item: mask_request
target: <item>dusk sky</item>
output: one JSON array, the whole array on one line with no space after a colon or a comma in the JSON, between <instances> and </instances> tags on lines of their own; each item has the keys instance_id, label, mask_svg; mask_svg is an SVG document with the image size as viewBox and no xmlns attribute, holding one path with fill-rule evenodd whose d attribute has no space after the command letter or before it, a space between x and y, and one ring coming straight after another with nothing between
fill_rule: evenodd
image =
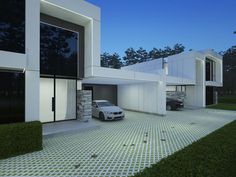
<instances>
[{"instance_id":1,"label":"dusk sky","mask_svg":"<svg viewBox=\"0 0 236 177\"><path fill-rule=\"evenodd\" d=\"M102 12L101 21L101 52L107 52L112 53L116 52L123 56L126 49L133 46L135 49L142 47L148 50L152 49L153 47L162 48L168 45L172 46L176 43L180 43L184 45L188 51L189 49L198 50L211 48L218 52L223 51L236 44L236 34L232 34L236 29L236 0L154 0L87 0L90 2L100 7Z\"/></svg>"}]
</instances>

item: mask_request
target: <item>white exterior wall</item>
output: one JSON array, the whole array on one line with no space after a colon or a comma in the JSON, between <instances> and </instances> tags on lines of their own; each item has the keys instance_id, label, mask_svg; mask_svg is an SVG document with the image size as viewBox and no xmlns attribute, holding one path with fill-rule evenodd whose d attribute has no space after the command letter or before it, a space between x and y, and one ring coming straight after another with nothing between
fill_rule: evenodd
<instances>
[{"instance_id":1,"label":"white exterior wall","mask_svg":"<svg viewBox=\"0 0 236 177\"><path fill-rule=\"evenodd\" d=\"M168 57L167 56L168 68L168 76L175 77L180 79L184 79L188 80L195 81L196 74L195 61L195 57L193 57L193 53L192 53L186 52L188 53L183 53L176 55Z\"/></svg>"},{"instance_id":2,"label":"white exterior wall","mask_svg":"<svg viewBox=\"0 0 236 177\"><path fill-rule=\"evenodd\" d=\"M123 108L125 109L143 112L153 113L163 115L167 114L166 113L166 95L162 93L165 93L165 85L166 84L161 81L160 82L156 82L139 84L135 84L119 85L118 88L118 105Z\"/></svg>"},{"instance_id":3,"label":"white exterior wall","mask_svg":"<svg viewBox=\"0 0 236 177\"><path fill-rule=\"evenodd\" d=\"M40 70L39 72L40 64L40 12L47 14L54 17L80 25L85 27L85 63L86 67L94 65L99 66L100 64L100 9L97 7L85 1L81 0L26 0L26 13L25 38L25 54L4 51L0 51L0 69L16 70L25 71L25 121L39 120L40 114L39 116L40 105L39 107L40 91L39 92L40 84ZM91 71L89 74L92 75ZM79 85L81 86L81 82Z\"/></svg>"},{"instance_id":4,"label":"white exterior wall","mask_svg":"<svg viewBox=\"0 0 236 177\"><path fill-rule=\"evenodd\" d=\"M31 121L39 119L39 26L40 4L40 0L26 0L26 11L25 40L25 54L16 53L12 52L0 51L0 69L18 70L25 71L25 121Z\"/></svg>"},{"instance_id":5,"label":"white exterior wall","mask_svg":"<svg viewBox=\"0 0 236 177\"><path fill-rule=\"evenodd\" d=\"M219 87L223 86L223 75L222 56L212 50L205 50L201 51L194 51L186 52L164 58L167 62L168 68L168 73L166 77L166 86L170 86L186 85L186 96L185 105L193 107L206 107L206 86L212 86ZM155 60L141 63L121 68L124 70L140 71L154 74L159 75L162 64L162 59L157 59ZM205 62L206 58L213 59L216 63L215 71L216 77L216 81L205 81ZM174 90L172 87L168 87L167 90L169 91Z\"/></svg>"},{"instance_id":6,"label":"white exterior wall","mask_svg":"<svg viewBox=\"0 0 236 177\"><path fill-rule=\"evenodd\" d=\"M162 72L162 59L157 59L153 60L146 62L136 64L127 66L121 68L121 70L125 70L132 71L148 73L155 74L161 74Z\"/></svg>"},{"instance_id":7,"label":"white exterior wall","mask_svg":"<svg viewBox=\"0 0 236 177\"><path fill-rule=\"evenodd\" d=\"M196 74L196 84L193 86L187 86L186 89L186 93L185 106L196 107L205 107L205 88L206 90L205 83L205 62L202 60L196 60L196 65L195 65L197 73Z\"/></svg>"},{"instance_id":8,"label":"white exterior wall","mask_svg":"<svg viewBox=\"0 0 236 177\"><path fill-rule=\"evenodd\" d=\"M99 67L100 65L100 20L92 20L86 24L85 27L85 77L90 77L94 75L93 67Z\"/></svg>"}]
</instances>

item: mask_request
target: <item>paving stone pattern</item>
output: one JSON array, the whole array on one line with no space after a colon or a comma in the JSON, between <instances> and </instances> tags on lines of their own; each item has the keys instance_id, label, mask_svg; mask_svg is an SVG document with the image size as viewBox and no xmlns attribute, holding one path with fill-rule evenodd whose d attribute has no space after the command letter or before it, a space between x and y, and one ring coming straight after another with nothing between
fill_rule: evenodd
<instances>
[{"instance_id":1,"label":"paving stone pattern","mask_svg":"<svg viewBox=\"0 0 236 177\"><path fill-rule=\"evenodd\" d=\"M165 157L181 149L195 141L205 136L213 131L234 120L236 116L235 112L227 111L209 110L206 109L202 110L192 110L168 112L168 116L164 117L147 114L131 112L126 112L126 119L122 121L104 122L97 121L101 127L93 130L88 130L71 134L64 134L43 139L44 150L37 152L24 155L3 160L0 160L0 176L54 176L63 177L68 176L95 177L111 177L116 176L123 177L131 175L147 167Z\"/></svg>"}]
</instances>

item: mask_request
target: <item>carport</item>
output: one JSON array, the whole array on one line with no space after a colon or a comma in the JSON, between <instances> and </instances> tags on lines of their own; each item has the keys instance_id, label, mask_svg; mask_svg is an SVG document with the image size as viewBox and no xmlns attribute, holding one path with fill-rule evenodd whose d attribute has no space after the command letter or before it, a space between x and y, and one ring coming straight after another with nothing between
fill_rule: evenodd
<instances>
[{"instance_id":1,"label":"carport","mask_svg":"<svg viewBox=\"0 0 236 177\"><path fill-rule=\"evenodd\" d=\"M154 74L145 73L132 71L119 70L107 68L98 67L94 67L93 76L91 77L86 77L86 79L82 80L82 89L87 90L92 90L93 94L93 99L104 99L108 100L124 109L142 112L152 113L156 114L165 115L166 113L166 105L165 82L165 77L164 72L158 75Z\"/></svg>"},{"instance_id":2,"label":"carport","mask_svg":"<svg viewBox=\"0 0 236 177\"><path fill-rule=\"evenodd\" d=\"M117 99L117 85L98 84L82 84L83 91L84 90L91 90L92 92L92 100L107 100L116 105L118 104Z\"/></svg>"}]
</instances>

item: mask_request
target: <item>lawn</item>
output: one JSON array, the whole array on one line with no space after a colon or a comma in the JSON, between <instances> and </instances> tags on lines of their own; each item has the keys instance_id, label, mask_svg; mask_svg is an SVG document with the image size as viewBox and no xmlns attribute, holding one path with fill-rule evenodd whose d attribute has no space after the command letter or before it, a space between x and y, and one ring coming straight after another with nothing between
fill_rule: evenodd
<instances>
[{"instance_id":1,"label":"lawn","mask_svg":"<svg viewBox=\"0 0 236 177\"><path fill-rule=\"evenodd\" d=\"M236 175L236 120L220 129L197 141L185 148L162 160L156 164L149 168L147 168L142 172L133 176L136 177L235 177Z\"/></svg>"},{"instance_id":2,"label":"lawn","mask_svg":"<svg viewBox=\"0 0 236 177\"><path fill-rule=\"evenodd\" d=\"M215 105L210 105L206 107L208 108L215 109L230 110L236 111L236 104L223 103L219 103Z\"/></svg>"},{"instance_id":3,"label":"lawn","mask_svg":"<svg viewBox=\"0 0 236 177\"><path fill-rule=\"evenodd\" d=\"M235 104L236 104L236 95L225 95L223 96L219 96L219 100L218 98L219 103Z\"/></svg>"},{"instance_id":4,"label":"lawn","mask_svg":"<svg viewBox=\"0 0 236 177\"><path fill-rule=\"evenodd\" d=\"M208 108L215 109L230 110L236 111L236 96L234 95L227 95L223 96L219 96L219 100L218 98L219 103L215 105L210 105L206 107Z\"/></svg>"}]
</instances>

